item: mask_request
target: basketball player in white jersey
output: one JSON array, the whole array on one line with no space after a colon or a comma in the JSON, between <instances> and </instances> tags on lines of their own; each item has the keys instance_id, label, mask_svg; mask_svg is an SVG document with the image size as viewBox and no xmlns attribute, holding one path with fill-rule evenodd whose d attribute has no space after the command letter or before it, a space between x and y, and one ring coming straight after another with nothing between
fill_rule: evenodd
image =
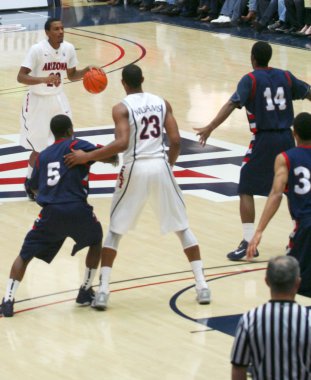
<instances>
[{"instance_id":1,"label":"basketball player in white jersey","mask_svg":"<svg viewBox=\"0 0 311 380\"><path fill-rule=\"evenodd\" d=\"M65 162L70 166L104 159L123 151L124 163L119 174L112 202L110 225L102 252L100 285L92 304L94 308L101 310L106 309L109 295L109 281L113 263L116 256L119 242L121 238L129 229L133 228L146 201L150 200L159 219L162 233L175 232L180 240L184 251L191 265L195 278L198 304L210 304L211 294L203 274L203 267L198 243L189 226L182 194L172 172L172 168L178 157L180 149L180 137L178 127L170 105L167 101L155 95L143 92L142 85L144 79L140 68L133 64L124 68L122 72L122 83L127 94L122 102L113 107L112 113L115 125L115 140L105 147L93 152L76 151L66 156ZM164 142L164 131L169 141L169 148L167 152Z\"/></svg>"},{"instance_id":2,"label":"basketball player in white jersey","mask_svg":"<svg viewBox=\"0 0 311 380\"><path fill-rule=\"evenodd\" d=\"M46 39L32 46L29 51L20 68L17 78L18 82L29 86L29 90L25 98L21 115L21 124L20 143L24 148L33 150L29 159L27 177L25 183L25 190L30 199L34 199L34 195L30 189L27 180L31 177L32 169L38 153L54 142L54 138L50 130L50 121L52 117L58 114L65 114L71 118L71 111L69 103L63 89L63 83L66 76L70 81L80 80L91 67L86 67L80 71L76 69L78 62L74 46L64 40L64 28L62 23L59 19L51 18L46 21L45 25Z\"/></svg>"}]
</instances>

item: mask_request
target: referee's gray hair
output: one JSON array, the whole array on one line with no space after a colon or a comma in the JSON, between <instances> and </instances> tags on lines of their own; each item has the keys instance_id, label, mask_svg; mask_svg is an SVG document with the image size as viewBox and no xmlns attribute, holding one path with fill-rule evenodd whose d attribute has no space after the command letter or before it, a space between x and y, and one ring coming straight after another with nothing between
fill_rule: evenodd
<instances>
[{"instance_id":1,"label":"referee's gray hair","mask_svg":"<svg viewBox=\"0 0 311 380\"><path fill-rule=\"evenodd\" d=\"M294 286L298 277L300 277L300 270L298 261L294 257L290 256L277 256L269 260L266 275L268 284L272 290L284 293L290 291Z\"/></svg>"}]
</instances>

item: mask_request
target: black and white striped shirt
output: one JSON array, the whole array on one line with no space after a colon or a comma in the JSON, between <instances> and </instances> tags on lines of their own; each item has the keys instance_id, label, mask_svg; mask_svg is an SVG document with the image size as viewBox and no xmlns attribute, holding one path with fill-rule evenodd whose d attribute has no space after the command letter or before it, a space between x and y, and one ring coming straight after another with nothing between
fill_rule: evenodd
<instances>
[{"instance_id":1,"label":"black and white striped shirt","mask_svg":"<svg viewBox=\"0 0 311 380\"><path fill-rule=\"evenodd\" d=\"M256 380L311 380L311 312L306 307L299 305L293 301L275 301L273 300L246 313L242 316L238 325L236 335L231 354L231 363L238 366L247 366L251 364L254 372L253 377Z\"/></svg>"}]
</instances>

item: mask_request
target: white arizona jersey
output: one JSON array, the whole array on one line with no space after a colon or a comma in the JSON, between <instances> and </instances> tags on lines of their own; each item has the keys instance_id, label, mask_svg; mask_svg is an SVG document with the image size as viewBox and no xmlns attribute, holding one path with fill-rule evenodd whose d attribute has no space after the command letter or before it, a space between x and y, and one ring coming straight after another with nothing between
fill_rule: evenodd
<instances>
[{"instance_id":1,"label":"white arizona jersey","mask_svg":"<svg viewBox=\"0 0 311 380\"><path fill-rule=\"evenodd\" d=\"M61 79L61 84L57 87L51 84L38 84L29 86L29 92L39 95L54 95L62 92L64 79L67 74L67 69L76 67L78 63L76 53L73 45L65 41L60 45L59 49L54 49L47 40L44 40L31 47L26 57L21 66L31 69L31 75L38 77L46 77L53 74L58 75Z\"/></svg>"},{"instance_id":2,"label":"white arizona jersey","mask_svg":"<svg viewBox=\"0 0 311 380\"><path fill-rule=\"evenodd\" d=\"M145 158L150 158L165 157L164 132L163 134L165 116L166 114L166 105L164 100L158 96L148 93L143 92L129 95L123 99L122 103L128 108L130 129L130 136L128 149L123 154L124 163L130 162L136 159Z\"/></svg>"}]
</instances>

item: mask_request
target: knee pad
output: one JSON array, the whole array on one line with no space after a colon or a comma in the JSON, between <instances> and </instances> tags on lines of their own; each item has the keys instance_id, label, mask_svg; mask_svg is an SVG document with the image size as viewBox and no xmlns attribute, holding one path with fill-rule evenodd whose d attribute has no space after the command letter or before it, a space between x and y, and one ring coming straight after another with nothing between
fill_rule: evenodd
<instances>
[{"instance_id":1,"label":"knee pad","mask_svg":"<svg viewBox=\"0 0 311 380\"><path fill-rule=\"evenodd\" d=\"M198 245L198 242L195 236L189 228L185 229L187 230L177 231L176 234L179 238L181 242L183 249L186 249L193 246Z\"/></svg>"},{"instance_id":2,"label":"knee pad","mask_svg":"<svg viewBox=\"0 0 311 380\"><path fill-rule=\"evenodd\" d=\"M104 247L106 247L114 250L117 251L120 239L121 239L122 235L118 234L115 233L109 230L105 239L104 243Z\"/></svg>"}]
</instances>

